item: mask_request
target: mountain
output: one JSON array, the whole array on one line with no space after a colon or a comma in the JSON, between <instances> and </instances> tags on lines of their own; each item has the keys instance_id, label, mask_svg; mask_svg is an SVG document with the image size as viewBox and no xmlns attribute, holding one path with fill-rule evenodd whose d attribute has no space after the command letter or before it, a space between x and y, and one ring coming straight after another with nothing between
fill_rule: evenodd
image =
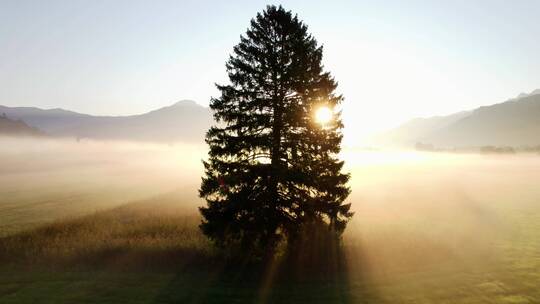
<instances>
[{"instance_id":1,"label":"mountain","mask_svg":"<svg viewBox=\"0 0 540 304\"><path fill-rule=\"evenodd\" d=\"M535 95L540 94L540 89L537 89L535 90L530 93L520 93L516 98L510 99L510 101L513 100L521 99L522 98Z\"/></svg>"},{"instance_id":2,"label":"mountain","mask_svg":"<svg viewBox=\"0 0 540 304\"><path fill-rule=\"evenodd\" d=\"M536 90L528 94L521 94L516 98L502 103L481 107L471 111L462 112L444 116L412 120L394 129L377 136L374 141L379 144L402 145L412 145L417 142L428 143L438 147L450 148L455 147L476 147L489 145L500 146L536 146L540 144L540 90Z\"/></svg>"},{"instance_id":3,"label":"mountain","mask_svg":"<svg viewBox=\"0 0 540 304\"><path fill-rule=\"evenodd\" d=\"M396 128L378 135L372 140L377 144L396 146L405 146L412 145L427 137L432 133L438 130L445 128L463 118L467 117L472 112L468 111L464 111L445 116L438 116L427 118L416 118L409 121Z\"/></svg>"},{"instance_id":4,"label":"mountain","mask_svg":"<svg viewBox=\"0 0 540 304\"><path fill-rule=\"evenodd\" d=\"M27 107L8 107L0 106L0 112L6 113L10 117L23 120L29 125L40 129L53 136L85 138L104 140L127 140L170 143L177 142L203 142L205 133L213 121L210 110L189 100L184 100L169 106L143 114L127 116L95 116L59 109L51 109L47 110Z\"/></svg>"},{"instance_id":5,"label":"mountain","mask_svg":"<svg viewBox=\"0 0 540 304\"><path fill-rule=\"evenodd\" d=\"M9 118L4 114L0 116L0 136L44 136L44 133L37 129L29 126L24 122L20 120L13 120Z\"/></svg>"}]
</instances>

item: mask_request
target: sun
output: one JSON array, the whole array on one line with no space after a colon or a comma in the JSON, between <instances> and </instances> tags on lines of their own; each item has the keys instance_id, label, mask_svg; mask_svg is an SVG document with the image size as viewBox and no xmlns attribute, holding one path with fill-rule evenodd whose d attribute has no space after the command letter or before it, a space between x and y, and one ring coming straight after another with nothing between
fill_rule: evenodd
<instances>
[{"instance_id":1,"label":"sun","mask_svg":"<svg viewBox=\"0 0 540 304\"><path fill-rule=\"evenodd\" d=\"M322 125L324 125L328 123L332 120L333 116L333 114L332 110L325 106L321 106L323 107L318 108L315 114L315 118L316 122Z\"/></svg>"}]
</instances>

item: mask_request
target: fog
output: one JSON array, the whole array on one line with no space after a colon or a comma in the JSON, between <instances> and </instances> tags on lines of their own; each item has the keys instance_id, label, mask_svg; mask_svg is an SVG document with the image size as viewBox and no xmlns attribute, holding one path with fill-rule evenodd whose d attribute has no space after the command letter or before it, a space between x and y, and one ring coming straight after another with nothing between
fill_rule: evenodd
<instances>
[{"instance_id":1,"label":"fog","mask_svg":"<svg viewBox=\"0 0 540 304\"><path fill-rule=\"evenodd\" d=\"M161 145L121 142L113 142L21 139L1 138L0 146L0 234L15 230L66 217L72 217L113 207L130 202L149 198L172 192L182 192L182 203L189 202L194 208L200 201L197 197L196 189L199 183L202 170L201 161L205 154L205 147L194 145Z\"/></svg>"},{"instance_id":2,"label":"fog","mask_svg":"<svg viewBox=\"0 0 540 304\"><path fill-rule=\"evenodd\" d=\"M392 276L401 271L417 271L436 266L440 269L450 265L453 269L490 262L526 260L536 254L532 242L539 213L540 189L537 184L540 177L540 156L533 154L495 155L433 153L409 151L365 151L346 149L341 156L346 162L346 169L352 176L350 183L352 191L350 198L355 214L344 235L344 243L348 251L351 269L369 269L373 279ZM161 145L121 142L14 139L0 139L0 234L7 234L54 220L82 215L136 201L173 193L186 213L196 213L203 201L196 196L202 173L201 160L206 157L206 147L197 145Z\"/></svg>"},{"instance_id":3,"label":"fog","mask_svg":"<svg viewBox=\"0 0 540 304\"><path fill-rule=\"evenodd\" d=\"M390 278L401 272L442 271L453 274L464 272L490 272L494 276L494 267L506 266L504 277L508 279L508 273L515 275L529 272L525 269L514 268L517 261L526 264L535 259L537 247L535 239L539 232L537 223L540 212L540 188L538 182L540 175L540 156L533 154L496 155L428 153L410 152L373 152L365 153L349 151L343 154L352 175L351 186L353 191L350 200L356 213L345 234L346 243L350 248L350 263L358 269L369 269L372 276Z\"/></svg>"},{"instance_id":4,"label":"fog","mask_svg":"<svg viewBox=\"0 0 540 304\"><path fill-rule=\"evenodd\" d=\"M110 141L68 140L47 140L0 138L0 202L3 209L12 202L18 208L32 200L32 204L49 203L48 199L56 195L71 198L73 205L83 204L76 201L76 197L96 196L95 200L84 203L83 209L111 207L116 204L173 191L185 191L186 201L201 203L196 194L203 171L201 160L206 158L206 146L190 144L165 145ZM533 154L502 155L458 154L406 151L365 151L345 148L340 157L346 161L345 171L351 173L352 194L349 198L359 220L365 220L364 212L380 211L387 217L396 212L418 213L418 208L440 210L451 204L459 204L463 208L474 208L475 204L489 200L519 204L536 199L540 191L536 186L540 171L540 156ZM516 196L520 197L519 202L514 201Z\"/></svg>"}]
</instances>

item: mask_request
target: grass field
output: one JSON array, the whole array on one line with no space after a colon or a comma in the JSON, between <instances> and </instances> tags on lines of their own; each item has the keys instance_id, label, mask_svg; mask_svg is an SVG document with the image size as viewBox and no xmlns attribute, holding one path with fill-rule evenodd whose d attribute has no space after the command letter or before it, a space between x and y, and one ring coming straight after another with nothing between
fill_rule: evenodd
<instances>
[{"instance_id":1,"label":"grass field","mask_svg":"<svg viewBox=\"0 0 540 304\"><path fill-rule=\"evenodd\" d=\"M540 296L540 155L492 156L402 152L367 152L348 150L342 154L352 175L350 200L356 213L345 234L341 246L330 248L334 254L325 262L337 265L332 272L320 271L324 266L307 263L302 267L294 268L279 260L261 266L225 263L198 230L197 206L202 204L196 193L205 149L194 146L159 146L122 143L63 142L57 141L42 142L1 140L0 148L0 303L247 303L539 303ZM304 258L308 262L319 249L314 246Z\"/></svg>"}]
</instances>

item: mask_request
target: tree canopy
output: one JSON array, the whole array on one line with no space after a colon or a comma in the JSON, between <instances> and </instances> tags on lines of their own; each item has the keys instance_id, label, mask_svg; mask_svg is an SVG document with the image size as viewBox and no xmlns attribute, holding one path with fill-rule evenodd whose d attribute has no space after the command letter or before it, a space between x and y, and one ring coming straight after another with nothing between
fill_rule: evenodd
<instances>
[{"instance_id":1,"label":"tree canopy","mask_svg":"<svg viewBox=\"0 0 540 304\"><path fill-rule=\"evenodd\" d=\"M307 26L295 15L281 7L269 6L250 21L251 25L235 47L226 65L230 84L216 85L222 96L212 99L210 105L217 123L206 133L206 141L209 146L209 158L204 162L205 172L200 189L200 196L206 199L207 206L199 208L203 218L200 228L205 234L218 245L223 247L234 246L254 250L266 250L285 240L291 242L298 238L303 230L313 224L322 225L338 237L345 228L347 221L351 218L350 205L344 202L351 190L346 186L350 176L341 172L344 162L338 159L342 137L342 124L338 108L344 97L334 92L337 84L328 71L324 71L322 65L323 49L309 32ZM316 120L316 111L322 108L329 109L332 114L331 119L323 123Z\"/></svg>"}]
</instances>

